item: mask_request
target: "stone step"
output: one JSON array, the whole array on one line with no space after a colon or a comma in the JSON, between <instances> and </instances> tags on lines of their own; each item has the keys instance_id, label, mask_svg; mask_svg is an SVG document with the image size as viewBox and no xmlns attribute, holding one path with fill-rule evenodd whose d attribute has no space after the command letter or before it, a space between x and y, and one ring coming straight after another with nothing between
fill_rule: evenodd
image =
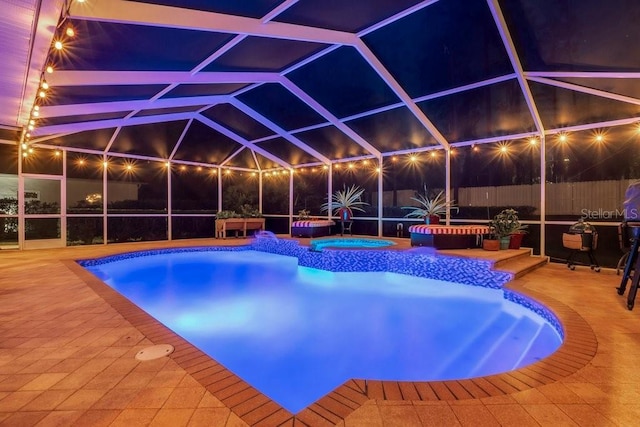
<instances>
[{"instance_id":1,"label":"stone step","mask_svg":"<svg viewBox=\"0 0 640 427\"><path fill-rule=\"evenodd\" d=\"M513 274L515 279L521 277L530 272L547 264L549 261L548 257L533 256L531 255L526 257L518 257L503 262L499 265L493 267L497 270L508 272Z\"/></svg>"}]
</instances>

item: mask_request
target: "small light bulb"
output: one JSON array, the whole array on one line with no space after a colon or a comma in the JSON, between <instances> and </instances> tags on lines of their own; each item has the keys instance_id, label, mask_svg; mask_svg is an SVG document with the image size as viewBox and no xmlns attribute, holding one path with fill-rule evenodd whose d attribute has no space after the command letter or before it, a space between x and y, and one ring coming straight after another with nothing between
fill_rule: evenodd
<instances>
[{"instance_id":1,"label":"small light bulb","mask_svg":"<svg viewBox=\"0 0 640 427\"><path fill-rule=\"evenodd\" d=\"M22 143L21 146L22 149L25 150L29 147L28 146L26 143Z\"/></svg>"},{"instance_id":2,"label":"small light bulb","mask_svg":"<svg viewBox=\"0 0 640 427\"><path fill-rule=\"evenodd\" d=\"M433 151L430 153L431 157L435 157L436 155L435 151Z\"/></svg>"},{"instance_id":3,"label":"small light bulb","mask_svg":"<svg viewBox=\"0 0 640 427\"><path fill-rule=\"evenodd\" d=\"M104 168L108 167L108 162L104 161L103 163L103 167L106 167Z\"/></svg>"},{"instance_id":4,"label":"small light bulb","mask_svg":"<svg viewBox=\"0 0 640 427\"><path fill-rule=\"evenodd\" d=\"M502 153L506 153L507 152L507 148L506 146L502 146L500 149Z\"/></svg>"},{"instance_id":5,"label":"small light bulb","mask_svg":"<svg viewBox=\"0 0 640 427\"><path fill-rule=\"evenodd\" d=\"M186 166L182 165L180 168L180 170L184 171L185 169L186 171Z\"/></svg>"},{"instance_id":6,"label":"small light bulb","mask_svg":"<svg viewBox=\"0 0 640 427\"><path fill-rule=\"evenodd\" d=\"M379 173L380 173L380 168L378 167L376 167L376 172Z\"/></svg>"},{"instance_id":7,"label":"small light bulb","mask_svg":"<svg viewBox=\"0 0 640 427\"><path fill-rule=\"evenodd\" d=\"M39 93L39 97L41 98L45 98L46 96L46 92L43 90L42 89Z\"/></svg>"},{"instance_id":8,"label":"small light bulb","mask_svg":"<svg viewBox=\"0 0 640 427\"><path fill-rule=\"evenodd\" d=\"M67 27L66 31L66 35L70 37L74 37L75 36L75 32L73 28L74 27Z\"/></svg>"},{"instance_id":9,"label":"small light bulb","mask_svg":"<svg viewBox=\"0 0 640 427\"><path fill-rule=\"evenodd\" d=\"M202 167L200 166L198 166L197 169L198 171L202 171Z\"/></svg>"},{"instance_id":10,"label":"small light bulb","mask_svg":"<svg viewBox=\"0 0 640 427\"><path fill-rule=\"evenodd\" d=\"M60 151L57 150L54 152L55 156L59 156L61 155Z\"/></svg>"},{"instance_id":11,"label":"small light bulb","mask_svg":"<svg viewBox=\"0 0 640 427\"><path fill-rule=\"evenodd\" d=\"M83 165L84 164L84 160L82 159L81 158L78 162L79 165Z\"/></svg>"},{"instance_id":12,"label":"small light bulb","mask_svg":"<svg viewBox=\"0 0 640 427\"><path fill-rule=\"evenodd\" d=\"M34 111L39 111L40 107L37 105L36 105L33 107Z\"/></svg>"},{"instance_id":13,"label":"small light bulb","mask_svg":"<svg viewBox=\"0 0 640 427\"><path fill-rule=\"evenodd\" d=\"M47 90L49 87L49 85L44 79L41 84L41 88L45 90Z\"/></svg>"},{"instance_id":14,"label":"small light bulb","mask_svg":"<svg viewBox=\"0 0 640 427\"><path fill-rule=\"evenodd\" d=\"M170 167L170 162L166 162L165 165L166 167Z\"/></svg>"},{"instance_id":15,"label":"small light bulb","mask_svg":"<svg viewBox=\"0 0 640 427\"><path fill-rule=\"evenodd\" d=\"M31 125L35 125L35 121L34 119L30 119L29 124Z\"/></svg>"},{"instance_id":16,"label":"small light bulb","mask_svg":"<svg viewBox=\"0 0 640 427\"><path fill-rule=\"evenodd\" d=\"M348 167L349 169L353 169L354 168L354 164L353 163L349 163Z\"/></svg>"},{"instance_id":17,"label":"small light bulb","mask_svg":"<svg viewBox=\"0 0 640 427\"><path fill-rule=\"evenodd\" d=\"M411 162L415 162L417 159L418 158L414 155L412 155L411 157L410 155L410 160Z\"/></svg>"},{"instance_id":18,"label":"small light bulb","mask_svg":"<svg viewBox=\"0 0 640 427\"><path fill-rule=\"evenodd\" d=\"M28 151L29 154L33 153L34 149L33 151L33 148L29 148Z\"/></svg>"},{"instance_id":19,"label":"small light bulb","mask_svg":"<svg viewBox=\"0 0 640 427\"><path fill-rule=\"evenodd\" d=\"M28 153L27 152L23 152L23 157L27 158L26 157L28 156Z\"/></svg>"},{"instance_id":20,"label":"small light bulb","mask_svg":"<svg viewBox=\"0 0 640 427\"><path fill-rule=\"evenodd\" d=\"M53 73L54 69L53 66L50 65L46 67L46 72L50 74Z\"/></svg>"},{"instance_id":21,"label":"small light bulb","mask_svg":"<svg viewBox=\"0 0 640 427\"><path fill-rule=\"evenodd\" d=\"M39 111L34 110L32 113L33 116L35 117L39 117Z\"/></svg>"},{"instance_id":22,"label":"small light bulb","mask_svg":"<svg viewBox=\"0 0 640 427\"><path fill-rule=\"evenodd\" d=\"M132 165L127 165L126 169L128 170L132 170L133 166L132 168Z\"/></svg>"},{"instance_id":23,"label":"small light bulb","mask_svg":"<svg viewBox=\"0 0 640 427\"><path fill-rule=\"evenodd\" d=\"M341 167L342 166L338 163L337 162L334 166L334 169L340 169Z\"/></svg>"},{"instance_id":24,"label":"small light bulb","mask_svg":"<svg viewBox=\"0 0 640 427\"><path fill-rule=\"evenodd\" d=\"M596 139L598 142L602 142L603 141L603 137L602 135L598 135L597 134Z\"/></svg>"},{"instance_id":25,"label":"small light bulb","mask_svg":"<svg viewBox=\"0 0 640 427\"><path fill-rule=\"evenodd\" d=\"M63 46L62 42L60 41L56 41L54 44L55 49L60 50L62 50Z\"/></svg>"},{"instance_id":26,"label":"small light bulb","mask_svg":"<svg viewBox=\"0 0 640 427\"><path fill-rule=\"evenodd\" d=\"M561 142L566 142L567 138L568 137L564 134L561 134L559 138Z\"/></svg>"},{"instance_id":27,"label":"small light bulb","mask_svg":"<svg viewBox=\"0 0 640 427\"><path fill-rule=\"evenodd\" d=\"M323 165L323 170L328 170L328 166L327 165Z\"/></svg>"},{"instance_id":28,"label":"small light bulb","mask_svg":"<svg viewBox=\"0 0 640 427\"><path fill-rule=\"evenodd\" d=\"M31 134L30 133L26 133L25 135L25 139L26 137L27 139L31 137Z\"/></svg>"},{"instance_id":29,"label":"small light bulb","mask_svg":"<svg viewBox=\"0 0 640 427\"><path fill-rule=\"evenodd\" d=\"M34 126L30 124L29 123L28 128L30 131L34 129Z\"/></svg>"}]
</instances>

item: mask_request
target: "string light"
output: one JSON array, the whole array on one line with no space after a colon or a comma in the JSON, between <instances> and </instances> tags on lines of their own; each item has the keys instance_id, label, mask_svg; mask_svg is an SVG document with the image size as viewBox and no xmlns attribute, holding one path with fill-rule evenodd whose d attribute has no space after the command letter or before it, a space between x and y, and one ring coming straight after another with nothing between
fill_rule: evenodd
<instances>
[{"instance_id":1,"label":"string light","mask_svg":"<svg viewBox=\"0 0 640 427\"><path fill-rule=\"evenodd\" d=\"M47 80L42 80L41 84L41 88L44 90L50 89L49 88L49 84L45 81Z\"/></svg>"},{"instance_id":2,"label":"string light","mask_svg":"<svg viewBox=\"0 0 640 427\"><path fill-rule=\"evenodd\" d=\"M432 159L433 158L436 156L436 152L435 151L431 151L430 156L431 154Z\"/></svg>"},{"instance_id":3,"label":"string light","mask_svg":"<svg viewBox=\"0 0 640 427\"><path fill-rule=\"evenodd\" d=\"M49 65L46 68L46 72L50 74L53 73L54 69L53 66Z\"/></svg>"},{"instance_id":4,"label":"string light","mask_svg":"<svg viewBox=\"0 0 640 427\"><path fill-rule=\"evenodd\" d=\"M409 159L412 163L413 162L417 161L417 156L415 155L410 155Z\"/></svg>"},{"instance_id":5,"label":"string light","mask_svg":"<svg viewBox=\"0 0 640 427\"><path fill-rule=\"evenodd\" d=\"M66 28L66 35L70 37L74 37L75 36L75 32L73 28L73 27L70 26Z\"/></svg>"},{"instance_id":6,"label":"string light","mask_svg":"<svg viewBox=\"0 0 640 427\"><path fill-rule=\"evenodd\" d=\"M567 141L567 135L563 133L559 135L559 141L563 143Z\"/></svg>"},{"instance_id":7,"label":"string light","mask_svg":"<svg viewBox=\"0 0 640 427\"><path fill-rule=\"evenodd\" d=\"M537 138L531 138L530 137L529 142L531 145L536 145L537 143Z\"/></svg>"},{"instance_id":8,"label":"string light","mask_svg":"<svg viewBox=\"0 0 640 427\"><path fill-rule=\"evenodd\" d=\"M54 45L55 49L60 50L64 49L63 48L63 44L62 42L58 40L59 41L55 41Z\"/></svg>"}]
</instances>

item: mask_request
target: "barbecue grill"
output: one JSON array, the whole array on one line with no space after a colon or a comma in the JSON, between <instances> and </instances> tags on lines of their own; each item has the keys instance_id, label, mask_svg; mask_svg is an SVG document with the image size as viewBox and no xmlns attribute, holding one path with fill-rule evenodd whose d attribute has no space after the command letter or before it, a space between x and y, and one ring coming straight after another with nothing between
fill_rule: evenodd
<instances>
[{"instance_id":1,"label":"barbecue grill","mask_svg":"<svg viewBox=\"0 0 640 427\"><path fill-rule=\"evenodd\" d=\"M563 246L571 251L566 260L568 269L575 270L576 263L573 259L579 254L585 254L589 257L590 268L596 272L600 272L600 267L595 257L594 252L597 247L598 233L594 226L581 219L578 222L570 226L568 231L562 235Z\"/></svg>"}]
</instances>

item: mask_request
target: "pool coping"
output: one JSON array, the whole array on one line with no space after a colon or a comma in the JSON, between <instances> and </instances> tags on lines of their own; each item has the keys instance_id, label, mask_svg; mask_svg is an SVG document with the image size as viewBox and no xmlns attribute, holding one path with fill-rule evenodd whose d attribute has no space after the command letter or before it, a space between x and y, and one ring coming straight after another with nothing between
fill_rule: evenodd
<instances>
[{"instance_id":1,"label":"pool coping","mask_svg":"<svg viewBox=\"0 0 640 427\"><path fill-rule=\"evenodd\" d=\"M553 312L562 323L565 335L563 343L555 353L545 359L523 368L505 373L463 380L435 381L384 381L361 379L351 379L298 413L292 414L184 339L99 279L72 259L61 260L69 269L154 344L172 344L176 350L169 357L244 421L251 425L278 425L298 421L311 425L336 425L369 400L412 401L455 401L484 398L509 394L549 384L573 374L589 363L596 354L597 342L593 329L577 312L559 301L528 289L515 288L508 284L505 288L515 291L543 304Z\"/></svg>"}]
</instances>

